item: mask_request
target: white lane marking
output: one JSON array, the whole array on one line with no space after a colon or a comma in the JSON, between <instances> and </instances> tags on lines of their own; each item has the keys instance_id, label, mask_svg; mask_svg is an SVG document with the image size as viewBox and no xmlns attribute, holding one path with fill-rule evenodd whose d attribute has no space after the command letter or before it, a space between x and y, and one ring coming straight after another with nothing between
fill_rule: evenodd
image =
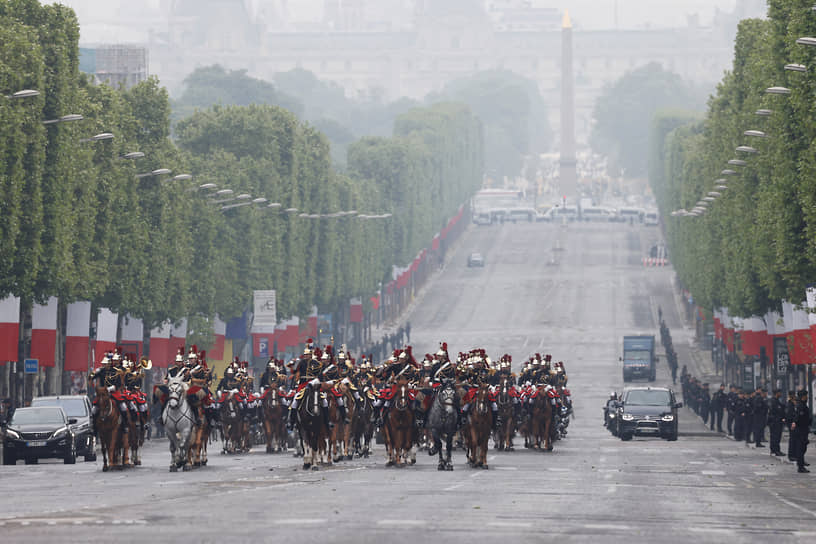
<instances>
[{"instance_id":1,"label":"white lane marking","mask_svg":"<svg viewBox=\"0 0 816 544\"><path fill-rule=\"evenodd\" d=\"M443 489L443 491L453 491L463 486L466 482L460 482L460 483L453 485Z\"/></svg>"},{"instance_id":2,"label":"white lane marking","mask_svg":"<svg viewBox=\"0 0 816 544\"><path fill-rule=\"evenodd\" d=\"M608 494L612 494L616 493L617 489L617 486L615 485L609 485L607 488L607 492Z\"/></svg>"},{"instance_id":3,"label":"white lane marking","mask_svg":"<svg viewBox=\"0 0 816 544\"><path fill-rule=\"evenodd\" d=\"M792 536L799 538L812 538L816 537L816 532L810 531L794 531L793 533L792 531Z\"/></svg>"},{"instance_id":4,"label":"white lane marking","mask_svg":"<svg viewBox=\"0 0 816 544\"><path fill-rule=\"evenodd\" d=\"M511 471L518 470L518 467L514 466L501 466L497 467L493 467L497 470L509 470Z\"/></svg>"},{"instance_id":5,"label":"white lane marking","mask_svg":"<svg viewBox=\"0 0 816 544\"><path fill-rule=\"evenodd\" d=\"M697 533L714 533L724 535L734 535L735 531L732 529L722 528L700 527L688 527L689 531Z\"/></svg>"},{"instance_id":6,"label":"white lane marking","mask_svg":"<svg viewBox=\"0 0 816 544\"><path fill-rule=\"evenodd\" d=\"M548 467L547 469L548 471L557 472L572 472L573 469L569 468L559 467Z\"/></svg>"},{"instance_id":7,"label":"white lane marking","mask_svg":"<svg viewBox=\"0 0 816 544\"><path fill-rule=\"evenodd\" d=\"M495 521L493 522L488 522L487 526L495 527L512 528L527 528L532 527L532 523L527 522Z\"/></svg>"},{"instance_id":8,"label":"white lane marking","mask_svg":"<svg viewBox=\"0 0 816 544\"><path fill-rule=\"evenodd\" d=\"M606 530L611 530L628 531L632 528L628 525L608 524L584 524L583 527L591 529Z\"/></svg>"},{"instance_id":9,"label":"white lane marking","mask_svg":"<svg viewBox=\"0 0 816 544\"><path fill-rule=\"evenodd\" d=\"M808 514L816 519L816 512L801 506L783 497L778 493L769 489L765 490L781 502L804 513Z\"/></svg>"},{"instance_id":10,"label":"white lane marking","mask_svg":"<svg viewBox=\"0 0 816 544\"><path fill-rule=\"evenodd\" d=\"M376 523L379 525L390 526L396 526L394 527L403 526L410 527L422 525L426 523L424 520L414 520L402 519L400 520L380 520Z\"/></svg>"},{"instance_id":11,"label":"white lane marking","mask_svg":"<svg viewBox=\"0 0 816 544\"><path fill-rule=\"evenodd\" d=\"M689 461L688 463L692 465L702 465L706 463L703 461Z\"/></svg>"},{"instance_id":12,"label":"white lane marking","mask_svg":"<svg viewBox=\"0 0 816 544\"><path fill-rule=\"evenodd\" d=\"M273 523L277 525L298 525L302 524L309 525L315 525L320 524L327 523L327 519L311 518L296 518L294 519L282 519L274 520Z\"/></svg>"},{"instance_id":13,"label":"white lane marking","mask_svg":"<svg viewBox=\"0 0 816 544\"><path fill-rule=\"evenodd\" d=\"M716 476L724 476L725 472L724 471L712 470L704 470L701 472L703 475Z\"/></svg>"},{"instance_id":14,"label":"white lane marking","mask_svg":"<svg viewBox=\"0 0 816 544\"><path fill-rule=\"evenodd\" d=\"M487 458L488 461L492 461L496 459L496 455L492 455Z\"/></svg>"}]
</instances>

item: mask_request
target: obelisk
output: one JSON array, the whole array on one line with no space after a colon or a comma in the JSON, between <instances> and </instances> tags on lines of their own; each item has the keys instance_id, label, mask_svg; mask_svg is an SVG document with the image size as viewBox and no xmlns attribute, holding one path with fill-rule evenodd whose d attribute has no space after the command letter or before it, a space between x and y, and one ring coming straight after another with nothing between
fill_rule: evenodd
<instances>
[{"instance_id":1,"label":"obelisk","mask_svg":"<svg viewBox=\"0 0 816 544\"><path fill-rule=\"evenodd\" d=\"M560 132L559 186L562 197L566 198L573 205L577 205L578 195L575 144L574 81L573 72L572 27L568 11L565 9L562 25L561 93Z\"/></svg>"}]
</instances>

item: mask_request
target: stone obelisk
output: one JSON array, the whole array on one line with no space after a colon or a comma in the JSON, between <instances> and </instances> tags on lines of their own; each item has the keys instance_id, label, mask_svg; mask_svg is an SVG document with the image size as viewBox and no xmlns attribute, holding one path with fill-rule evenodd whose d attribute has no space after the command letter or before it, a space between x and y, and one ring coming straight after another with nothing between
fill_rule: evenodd
<instances>
[{"instance_id":1,"label":"stone obelisk","mask_svg":"<svg viewBox=\"0 0 816 544\"><path fill-rule=\"evenodd\" d=\"M562 26L561 91L560 133L559 187L562 195L570 204L577 205L578 195L576 163L575 138L574 85L573 68L572 28L569 12L565 9Z\"/></svg>"}]
</instances>

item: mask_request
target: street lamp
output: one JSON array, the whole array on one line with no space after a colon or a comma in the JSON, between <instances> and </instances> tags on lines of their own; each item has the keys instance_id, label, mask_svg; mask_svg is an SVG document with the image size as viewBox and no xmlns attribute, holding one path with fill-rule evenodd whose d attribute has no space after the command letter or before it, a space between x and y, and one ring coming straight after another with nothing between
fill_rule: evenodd
<instances>
[{"instance_id":1,"label":"street lamp","mask_svg":"<svg viewBox=\"0 0 816 544\"><path fill-rule=\"evenodd\" d=\"M274 209L281 208L281 204L276 202L272 202L274 203L269 203L267 206L268 209Z\"/></svg>"},{"instance_id":2,"label":"street lamp","mask_svg":"<svg viewBox=\"0 0 816 544\"><path fill-rule=\"evenodd\" d=\"M297 213L298 211L298 209L296 208L288 208L284 210L287 213Z\"/></svg>"},{"instance_id":3,"label":"street lamp","mask_svg":"<svg viewBox=\"0 0 816 544\"><path fill-rule=\"evenodd\" d=\"M755 114L759 116L770 116L773 112L772 110L768 109L760 109L756 110Z\"/></svg>"},{"instance_id":4,"label":"street lamp","mask_svg":"<svg viewBox=\"0 0 816 544\"><path fill-rule=\"evenodd\" d=\"M155 176L164 175L172 173L171 169L163 168L159 168L147 173L139 174L138 173L135 177L138 179Z\"/></svg>"},{"instance_id":5,"label":"street lamp","mask_svg":"<svg viewBox=\"0 0 816 544\"><path fill-rule=\"evenodd\" d=\"M120 157L122 159L133 159L144 158L145 154L143 152L137 151L133 151L135 152L130 152L125 154Z\"/></svg>"},{"instance_id":6,"label":"street lamp","mask_svg":"<svg viewBox=\"0 0 816 544\"><path fill-rule=\"evenodd\" d=\"M105 133L100 133L93 136L89 138L85 138L80 140L81 143L89 142L93 142L113 139L114 137L113 133L103 132Z\"/></svg>"},{"instance_id":7,"label":"street lamp","mask_svg":"<svg viewBox=\"0 0 816 544\"><path fill-rule=\"evenodd\" d=\"M764 93L770 94L785 95L789 95L792 91L788 88L779 86L774 86L766 89Z\"/></svg>"},{"instance_id":8,"label":"street lamp","mask_svg":"<svg viewBox=\"0 0 816 544\"><path fill-rule=\"evenodd\" d=\"M68 122L83 120L85 118L79 114L68 114L55 119L48 120L42 121L42 124L47 125Z\"/></svg>"},{"instance_id":9,"label":"street lamp","mask_svg":"<svg viewBox=\"0 0 816 544\"><path fill-rule=\"evenodd\" d=\"M12 95L5 95L6 98L11 99L17 99L33 97L39 96L40 92L36 90L30 89L24 89L11 94Z\"/></svg>"},{"instance_id":10,"label":"street lamp","mask_svg":"<svg viewBox=\"0 0 816 544\"><path fill-rule=\"evenodd\" d=\"M807 72L807 68L805 65L793 63L789 63L784 66L784 69L788 71L801 72Z\"/></svg>"},{"instance_id":11,"label":"street lamp","mask_svg":"<svg viewBox=\"0 0 816 544\"><path fill-rule=\"evenodd\" d=\"M720 191L729 189L728 188L727 185L723 184L719 184L714 187L714 188Z\"/></svg>"},{"instance_id":12,"label":"street lamp","mask_svg":"<svg viewBox=\"0 0 816 544\"><path fill-rule=\"evenodd\" d=\"M192 179L193 176L189 174L179 174L181 175L177 175L172 178L171 177L171 181L180 181Z\"/></svg>"},{"instance_id":13,"label":"street lamp","mask_svg":"<svg viewBox=\"0 0 816 544\"><path fill-rule=\"evenodd\" d=\"M743 166L747 165L747 162L743 160L737 159L732 159L728 161L729 166L730 165L737 166Z\"/></svg>"},{"instance_id":14,"label":"street lamp","mask_svg":"<svg viewBox=\"0 0 816 544\"><path fill-rule=\"evenodd\" d=\"M715 191L711 191L706 194L710 197L719 197L723 195L719 192Z\"/></svg>"},{"instance_id":15,"label":"street lamp","mask_svg":"<svg viewBox=\"0 0 816 544\"><path fill-rule=\"evenodd\" d=\"M816 38L812 37L801 37L797 39L795 43L797 44L811 46L816 46Z\"/></svg>"},{"instance_id":16,"label":"street lamp","mask_svg":"<svg viewBox=\"0 0 816 544\"><path fill-rule=\"evenodd\" d=\"M721 175L736 175L737 173L736 171L728 169L726 169L721 171Z\"/></svg>"},{"instance_id":17,"label":"street lamp","mask_svg":"<svg viewBox=\"0 0 816 544\"><path fill-rule=\"evenodd\" d=\"M746 136L765 138L767 137L767 135L764 131L756 130L747 130L742 133Z\"/></svg>"},{"instance_id":18,"label":"street lamp","mask_svg":"<svg viewBox=\"0 0 816 544\"><path fill-rule=\"evenodd\" d=\"M739 146L735 148L737 152L751 153L752 154L757 153L757 149L753 147L749 146Z\"/></svg>"}]
</instances>

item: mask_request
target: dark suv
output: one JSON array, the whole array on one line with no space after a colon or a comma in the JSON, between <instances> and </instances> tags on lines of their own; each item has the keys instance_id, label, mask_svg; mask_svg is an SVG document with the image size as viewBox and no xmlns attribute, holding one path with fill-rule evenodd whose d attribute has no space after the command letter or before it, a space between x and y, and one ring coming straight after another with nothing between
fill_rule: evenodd
<instances>
[{"instance_id":1,"label":"dark suv","mask_svg":"<svg viewBox=\"0 0 816 544\"><path fill-rule=\"evenodd\" d=\"M36 464L39 458L62 458L65 464L74 464L76 460L76 450L75 437L71 427L77 423L76 419L67 417L62 408L52 406L18 408L4 429L3 450L3 465L14 465L18 459L24 459L26 464Z\"/></svg>"},{"instance_id":2,"label":"dark suv","mask_svg":"<svg viewBox=\"0 0 816 544\"><path fill-rule=\"evenodd\" d=\"M89 398L85 395L64 395L60 396L51 396L35 397L32 401L32 406L60 406L68 417L76 419L77 423L71 426L75 436L77 455L83 456L85 461L96 461L95 449L96 441L92 430L91 417L92 407Z\"/></svg>"},{"instance_id":3,"label":"dark suv","mask_svg":"<svg viewBox=\"0 0 816 544\"><path fill-rule=\"evenodd\" d=\"M671 441L676 440L678 435L678 416L677 409L682 407L682 403L676 402L674 392L670 389L659 387L639 387L628 389L624 394L617 411L617 433L621 440L630 440L635 434L660 436Z\"/></svg>"}]
</instances>

